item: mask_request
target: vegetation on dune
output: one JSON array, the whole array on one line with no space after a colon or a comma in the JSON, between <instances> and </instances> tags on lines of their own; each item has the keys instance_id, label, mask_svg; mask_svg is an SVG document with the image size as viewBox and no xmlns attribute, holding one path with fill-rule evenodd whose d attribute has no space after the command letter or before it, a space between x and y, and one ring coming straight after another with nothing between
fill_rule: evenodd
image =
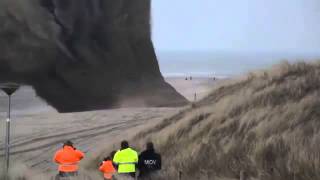
<instances>
[{"instance_id":1,"label":"vegetation on dune","mask_svg":"<svg viewBox=\"0 0 320 180\"><path fill-rule=\"evenodd\" d=\"M222 84L216 88L208 97L172 117L165 120L151 128L141 132L132 139L136 147L142 148L145 142L149 140L154 141L163 156L165 169L160 177L154 177L154 179L177 179L181 170L183 179L203 179L222 178L239 179L240 174L244 174L250 178L262 180L315 180L320 179L320 128L320 63L309 63L301 62L295 64L283 63L269 70L251 73L244 79Z\"/></svg>"}]
</instances>

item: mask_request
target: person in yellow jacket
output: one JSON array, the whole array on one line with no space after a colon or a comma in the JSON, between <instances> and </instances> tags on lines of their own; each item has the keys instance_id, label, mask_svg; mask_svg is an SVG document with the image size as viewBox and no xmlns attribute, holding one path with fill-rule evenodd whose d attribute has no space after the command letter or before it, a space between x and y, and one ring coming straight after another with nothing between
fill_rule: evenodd
<instances>
[{"instance_id":1,"label":"person in yellow jacket","mask_svg":"<svg viewBox=\"0 0 320 180\"><path fill-rule=\"evenodd\" d=\"M126 141L122 141L121 144L121 149L117 152L116 153L113 159L113 163L116 165L117 169L119 175L128 176L134 178L135 178L136 172L136 167L138 163L138 153L134 150L129 147L129 143Z\"/></svg>"}]
</instances>

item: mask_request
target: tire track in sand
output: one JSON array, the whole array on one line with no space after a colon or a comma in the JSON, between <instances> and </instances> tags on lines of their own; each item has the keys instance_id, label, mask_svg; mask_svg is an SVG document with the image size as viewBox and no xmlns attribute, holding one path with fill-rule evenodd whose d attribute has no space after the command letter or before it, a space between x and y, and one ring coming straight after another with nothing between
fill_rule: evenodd
<instances>
[{"instance_id":1,"label":"tire track in sand","mask_svg":"<svg viewBox=\"0 0 320 180\"><path fill-rule=\"evenodd\" d=\"M39 150L46 148L50 146L53 146L62 142L62 140L68 139L71 140L76 140L94 137L104 134L107 134L117 130L121 130L135 127L141 125L141 121L146 121L150 119L150 118L146 119L139 119L135 121L131 122L124 122L114 123L102 126L76 131L48 136L41 137L15 144L10 147L13 148L17 148L25 146L30 146L33 144L42 144L40 143L44 141L47 143L29 148L27 148L20 150L13 151L9 154L14 155L30 152L32 151ZM1 157L5 156L3 152L0 154L0 158ZM56 138L61 138L59 137L65 137L62 139L58 139ZM66 138L66 136L71 136L73 137ZM89 133L92 131L96 131L97 132ZM4 150L4 148L1 148L0 151Z\"/></svg>"}]
</instances>

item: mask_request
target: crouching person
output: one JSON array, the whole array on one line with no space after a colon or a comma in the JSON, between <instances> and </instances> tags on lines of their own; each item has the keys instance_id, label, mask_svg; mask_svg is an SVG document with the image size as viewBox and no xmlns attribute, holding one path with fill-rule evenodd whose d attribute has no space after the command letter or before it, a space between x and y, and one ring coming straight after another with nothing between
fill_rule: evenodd
<instances>
[{"instance_id":1,"label":"crouching person","mask_svg":"<svg viewBox=\"0 0 320 180\"><path fill-rule=\"evenodd\" d=\"M61 149L56 152L54 158L54 162L55 162L59 165L58 169L59 173L56 177L56 180L57 180L64 177L70 177L77 176L79 167L78 165L80 161L84 158L84 153L76 149L71 141L66 141Z\"/></svg>"},{"instance_id":2,"label":"crouching person","mask_svg":"<svg viewBox=\"0 0 320 180\"><path fill-rule=\"evenodd\" d=\"M116 170L113 165L112 156L113 155L109 156L103 159L105 160L101 163L99 170L104 173L104 179L107 180L111 180L115 178L113 177L116 172Z\"/></svg>"}]
</instances>

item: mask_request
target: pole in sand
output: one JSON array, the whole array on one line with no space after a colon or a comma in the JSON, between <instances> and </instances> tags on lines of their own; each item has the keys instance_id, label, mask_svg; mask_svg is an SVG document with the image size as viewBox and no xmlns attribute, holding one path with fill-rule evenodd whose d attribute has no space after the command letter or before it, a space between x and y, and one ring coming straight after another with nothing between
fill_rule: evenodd
<instances>
[{"instance_id":1,"label":"pole in sand","mask_svg":"<svg viewBox=\"0 0 320 180\"><path fill-rule=\"evenodd\" d=\"M19 85L14 83L6 83L4 84L0 84L0 88L8 95L8 109L6 123L6 127L5 146L5 172L4 170L5 175L5 179L8 180L9 176L9 165L10 159L10 130L11 112L11 97L16 91L19 87Z\"/></svg>"}]
</instances>

